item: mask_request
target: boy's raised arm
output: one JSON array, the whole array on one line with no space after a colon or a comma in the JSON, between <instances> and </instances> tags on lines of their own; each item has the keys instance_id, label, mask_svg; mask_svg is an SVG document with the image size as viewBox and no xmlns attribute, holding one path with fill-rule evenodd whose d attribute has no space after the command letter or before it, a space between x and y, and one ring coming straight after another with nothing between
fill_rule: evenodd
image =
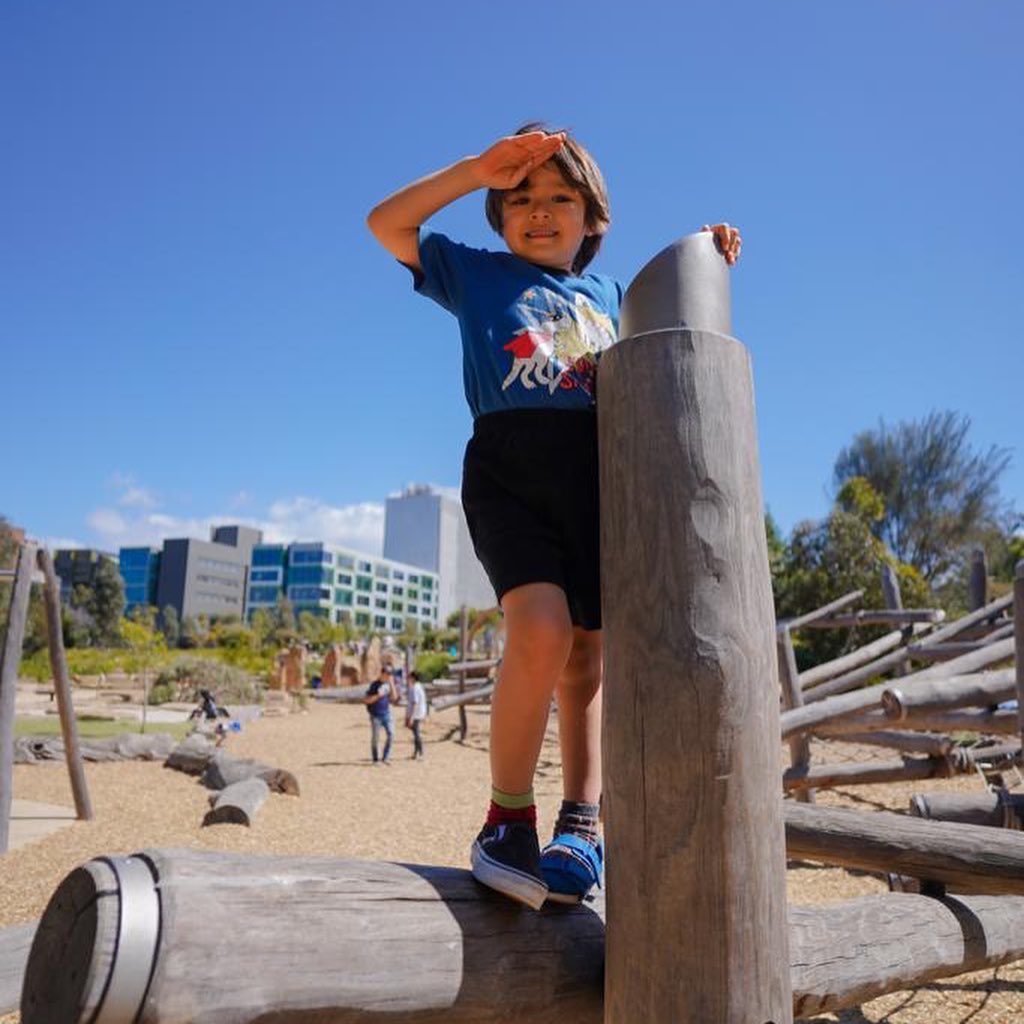
<instances>
[{"instance_id":1,"label":"boy's raised arm","mask_svg":"<svg viewBox=\"0 0 1024 1024\"><path fill-rule=\"evenodd\" d=\"M372 209L367 218L369 228L380 243L401 262L417 270L421 269L418 248L420 226L436 212L455 200L480 188L510 189L519 184L531 170L551 157L561 146L565 136L538 131L501 139L480 155L468 157L408 185L389 196Z\"/></svg>"}]
</instances>

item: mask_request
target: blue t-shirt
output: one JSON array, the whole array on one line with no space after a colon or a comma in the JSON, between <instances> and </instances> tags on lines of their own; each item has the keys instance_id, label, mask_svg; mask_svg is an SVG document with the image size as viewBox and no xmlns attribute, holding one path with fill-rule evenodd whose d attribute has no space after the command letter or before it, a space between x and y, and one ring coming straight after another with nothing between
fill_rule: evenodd
<instances>
[{"instance_id":1,"label":"blue t-shirt","mask_svg":"<svg viewBox=\"0 0 1024 1024\"><path fill-rule=\"evenodd\" d=\"M464 388L473 417L504 410L528 408L587 409L593 407L596 369L600 354L616 341L623 287L609 276L587 273L580 276L536 265L510 253L477 249L454 242L441 234L422 229L418 251L423 274L415 274L415 289L457 316L462 336Z\"/></svg>"},{"instance_id":2,"label":"blue t-shirt","mask_svg":"<svg viewBox=\"0 0 1024 1024\"><path fill-rule=\"evenodd\" d=\"M390 716L390 684L381 678L370 684L366 692L366 696L375 696L379 691L384 691L378 700L366 706L370 716L383 719Z\"/></svg>"}]
</instances>

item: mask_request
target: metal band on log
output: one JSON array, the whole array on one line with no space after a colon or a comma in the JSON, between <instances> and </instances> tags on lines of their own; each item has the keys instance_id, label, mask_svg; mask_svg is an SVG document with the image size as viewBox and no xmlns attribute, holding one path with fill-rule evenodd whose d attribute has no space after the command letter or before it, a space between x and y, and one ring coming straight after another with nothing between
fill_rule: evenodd
<instances>
[{"instance_id":1,"label":"metal band on log","mask_svg":"<svg viewBox=\"0 0 1024 1024\"><path fill-rule=\"evenodd\" d=\"M104 994L112 975L120 976L121 992L133 982L137 1005L121 1004L121 1019L140 1023L247 1024L275 1018L294 1024L377 1024L387 1020L425 1024L476 1024L485 1019L519 1024L601 1024L605 910L601 898L580 907L551 907L533 915L480 888L466 870L311 858L261 857L193 850L154 850L130 858L148 868L149 888L125 885L122 857L90 862L64 878L46 910L28 956L21 1024L110 1024L115 1018ZM1024 897L930 897L894 894L868 897L832 906L790 908L788 924L793 1009L801 1016L840 1009L938 978L995 966L1024 957ZM150 906L159 896L155 944ZM120 922L139 919L130 936Z\"/></svg>"},{"instance_id":2,"label":"metal band on log","mask_svg":"<svg viewBox=\"0 0 1024 1024\"><path fill-rule=\"evenodd\" d=\"M785 859L778 777L778 704L773 611L756 442L751 370L747 350L728 335L728 270L709 233L686 237L654 258L629 287L622 306L619 343L603 354L599 375L602 584L604 639L604 799L607 849L608 937L605 1021L609 1024L662 1024L667 1021L713 1021L717 1024L785 1024L792 1019L786 948Z\"/></svg>"}]
</instances>

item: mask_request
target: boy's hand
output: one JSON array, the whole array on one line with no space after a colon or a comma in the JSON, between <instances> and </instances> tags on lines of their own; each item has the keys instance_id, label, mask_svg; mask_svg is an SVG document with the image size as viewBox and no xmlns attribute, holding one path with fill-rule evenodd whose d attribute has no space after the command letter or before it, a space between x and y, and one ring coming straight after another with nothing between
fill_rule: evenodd
<instances>
[{"instance_id":1,"label":"boy's hand","mask_svg":"<svg viewBox=\"0 0 1024 1024\"><path fill-rule=\"evenodd\" d=\"M742 240L739 229L726 223L721 223L713 225L704 225L700 230L713 233L717 246L730 266L735 265L740 255L742 244Z\"/></svg>"},{"instance_id":2,"label":"boy's hand","mask_svg":"<svg viewBox=\"0 0 1024 1024\"><path fill-rule=\"evenodd\" d=\"M561 148L565 137L564 133L549 134L541 130L502 138L473 160L472 170L482 187L506 190L514 188L522 182L533 169L547 161Z\"/></svg>"}]
</instances>

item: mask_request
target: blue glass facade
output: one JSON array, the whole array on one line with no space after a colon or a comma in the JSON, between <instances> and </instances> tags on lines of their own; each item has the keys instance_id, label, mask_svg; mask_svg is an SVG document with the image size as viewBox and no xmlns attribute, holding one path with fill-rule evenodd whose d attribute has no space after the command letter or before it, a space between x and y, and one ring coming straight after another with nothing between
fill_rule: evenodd
<instances>
[{"instance_id":1,"label":"blue glass facade","mask_svg":"<svg viewBox=\"0 0 1024 1024\"><path fill-rule=\"evenodd\" d=\"M119 571L124 583L126 609L126 613L137 607L156 606L160 561L160 551L146 547L121 548L119 552Z\"/></svg>"}]
</instances>

